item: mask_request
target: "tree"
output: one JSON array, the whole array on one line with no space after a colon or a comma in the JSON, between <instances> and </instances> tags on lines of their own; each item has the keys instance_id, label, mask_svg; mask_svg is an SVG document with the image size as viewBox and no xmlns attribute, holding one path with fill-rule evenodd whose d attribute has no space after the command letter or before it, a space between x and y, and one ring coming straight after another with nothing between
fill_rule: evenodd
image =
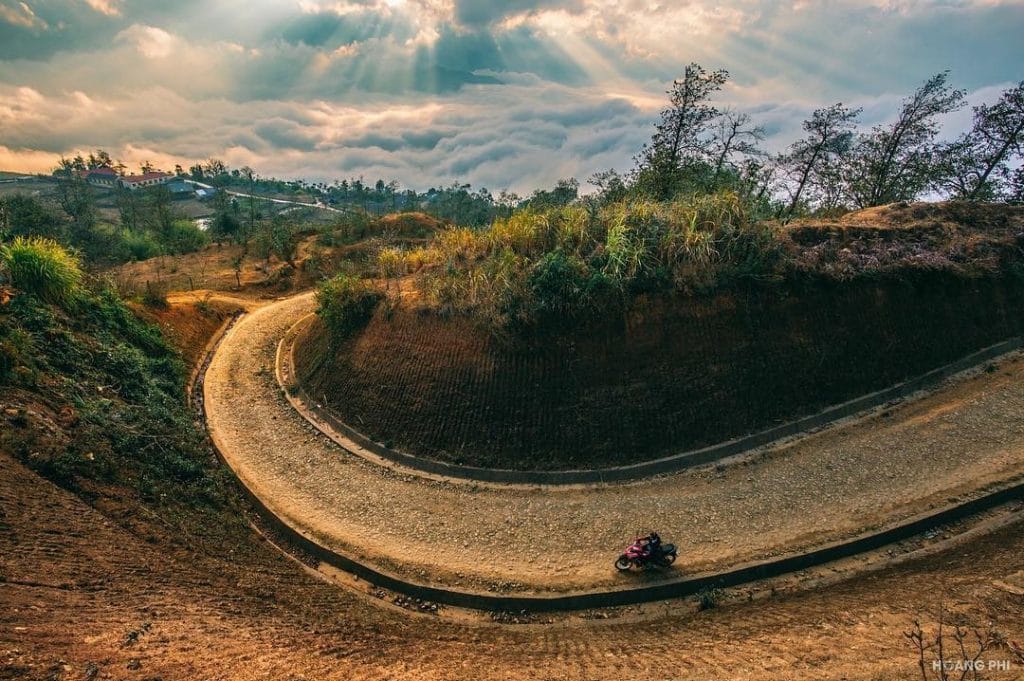
<instances>
[{"instance_id":1,"label":"tree","mask_svg":"<svg viewBox=\"0 0 1024 681\"><path fill-rule=\"evenodd\" d=\"M956 197L973 201L996 199L1007 190L1013 195L1010 161L1015 156L1020 156L1024 147L1024 80L1017 85L1005 91L994 105L982 105L974 108L974 123L972 129L942 149L940 153L942 171L934 185L951 193Z\"/></svg>"},{"instance_id":2,"label":"tree","mask_svg":"<svg viewBox=\"0 0 1024 681\"><path fill-rule=\"evenodd\" d=\"M109 154L103 150L96 150L95 154L90 154L87 161L87 169L109 168L113 168L114 163Z\"/></svg>"},{"instance_id":3,"label":"tree","mask_svg":"<svg viewBox=\"0 0 1024 681\"><path fill-rule=\"evenodd\" d=\"M228 174L228 169L225 163L219 159L209 158L206 163L202 165L202 169L205 176L211 181L215 181L223 175Z\"/></svg>"},{"instance_id":4,"label":"tree","mask_svg":"<svg viewBox=\"0 0 1024 681\"><path fill-rule=\"evenodd\" d=\"M772 213L772 197L778 166L770 159L752 157L744 159L738 169L738 193L745 203L758 212L760 216L767 216Z\"/></svg>"},{"instance_id":5,"label":"tree","mask_svg":"<svg viewBox=\"0 0 1024 681\"><path fill-rule=\"evenodd\" d=\"M172 198L166 186L158 185L145 190L142 202L143 211L141 216L151 230L164 237L171 233L174 221L178 218L172 204Z\"/></svg>"},{"instance_id":6,"label":"tree","mask_svg":"<svg viewBox=\"0 0 1024 681\"><path fill-rule=\"evenodd\" d=\"M249 237L255 233L255 225L257 214L255 194L257 176L254 170L250 166L246 166L240 169L240 175L247 181L248 187L248 197L249 215L248 228L246 232L243 236L244 241L247 242Z\"/></svg>"},{"instance_id":7,"label":"tree","mask_svg":"<svg viewBox=\"0 0 1024 681\"><path fill-rule=\"evenodd\" d=\"M713 181L717 182L721 175L723 170L731 161L734 156L748 157L762 154L757 145L764 139L765 131L762 127L753 125L749 114L727 110L719 117L712 141L712 147L715 156Z\"/></svg>"},{"instance_id":8,"label":"tree","mask_svg":"<svg viewBox=\"0 0 1024 681\"><path fill-rule=\"evenodd\" d=\"M154 172L155 168L150 162L151 161L145 160L140 166L140 170L143 175L149 173Z\"/></svg>"},{"instance_id":9,"label":"tree","mask_svg":"<svg viewBox=\"0 0 1024 681\"><path fill-rule=\"evenodd\" d=\"M66 236L66 218L60 215L48 204L35 197L24 194L14 194L0 197L0 242L18 236L36 236L49 238L62 242Z\"/></svg>"},{"instance_id":10,"label":"tree","mask_svg":"<svg viewBox=\"0 0 1024 681\"><path fill-rule=\"evenodd\" d=\"M791 201L785 213L790 218L796 210L807 188L820 178L827 175L837 159L849 151L853 136L853 127L861 109L849 109L840 102L829 107L815 110L810 119L803 122L802 126L807 135L792 145L789 150L780 160L780 165L789 173Z\"/></svg>"},{"instance_id":11,"label":"tree","mask_svg":"<svg viewBox=\"0 0 1024 681\"><path fill-rule=\"evenodd\" d=\"M578 198L579 182L574 178L559 179L552 190L536 190L524 204L534 208L562 207L568 205Z\"/></svg>"},{"instance_id":12,"label":"tree","mask_svg":"<svg viewBox=\"0 0 1024 681\"><path fill-rule=\"evenodd\" d=\"M593 174L588 180L588 183L598 188L599 199L606 203L613 203L623 199L628 194L628 188L624 179L615 169L611 169Z\"/></svg>"},{"instance_id":13,"label":"tree","mask_svg":"<svg viewBox=\"0 0 1024 681\"><path fill-rule=\"evenodd\" d=\"M137 230L140 225L141 209L140 202L140 198L137 192L121 187L117 189L116 202L120 217L121 225L126 228L132 230Z\"/></svg>"},{"instance_id":14,"label":"tree","mask_svg":"<svg viewBox=\"0 0 1024 681\"><path fill-rule=\"evenodd\" d=\"M92 188L85 180L80 177L73 175L66 180L59 182L57 186L58 202L63 210L73 219L76 228L83 229L90 229L96 221L96 208Z\"/></svg>"},{"instance_id":15,"label":"tree","mask_svg":"<svg viewBox=\"0 0 1024 681\"><path fill-rule=\"evenodd\" d=\"M898 201L912 200L934 182L937 167L934 140L939 130L939 117L957 110L963 105L964 91L951 88L948 82L949 71L938 74L929 79L904 102L897 118L891 125L874 127L870 133L859 136L853 149L846 161L844 172L849 197L857 207L877 206Z\"/></svg>"},{"instance_id":16,"label":"tree","mask_svg":"<svg viewBox=\"0 0 1024 681\"><path fill-rule=\"evenodd\" d=\"M1013 175L1010 185L1010 189L1008 198L1008 202L1016 204L1024 204L1024 166L1020 166L1016 170Z\"/></svg>"},{"instance_id":17,"label":"tree","mask_svg":"<svg viewBox=\"0 0 1024 681\"><path fill-rule=\"evenodd\" d=\"M709 97L723 87L729 76L727 70L706 71L700 64L692 63L685 68L683 79L674 81L671 89L667 91L670 97L670 106L662 111L660 120L650 143L641 150L638 162L640 176L648 173L649 179L641 184L649 184L654 193L663 198L670 196L678 186L682 169L697 162L708 162L709 146L705 135L712 121L720 115L720 110L708 103Z\"/></svg>"}]
</instances>

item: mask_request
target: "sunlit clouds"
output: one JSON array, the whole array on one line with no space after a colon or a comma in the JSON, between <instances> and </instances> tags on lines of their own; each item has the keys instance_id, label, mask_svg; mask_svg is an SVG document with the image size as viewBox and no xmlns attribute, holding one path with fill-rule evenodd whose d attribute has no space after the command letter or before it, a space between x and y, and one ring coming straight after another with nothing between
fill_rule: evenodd
<instances>
[{"instance_id":1,"label":"sunlit clouds","mask_svg":"<svg viewBox=\"0 0 1024 681\"><path fill-rule=\"evenodd\" d=\"M627 169L663 104L666 85L692 60L732 72L720 101L750 113L769 130L768 147L780 148L813 107L840 100L865 106L865 119L884 120L905 93L934 72L950 68L954 82L976 93L1022 78L1024 7L1020 1L895 0L771 3L749 1L650 3L633 0L516 0L500 3L471 0L326 0L151 3L143 0L0 0L0 166L45 171L62 155L101 147L129 163L188 164L214 155L233 165L250 164L266 175L326 180L355 175L396 180L417 188L456 181L524 191L572 174L582 180L599 169Z\"/></svg>"}]
</instances>

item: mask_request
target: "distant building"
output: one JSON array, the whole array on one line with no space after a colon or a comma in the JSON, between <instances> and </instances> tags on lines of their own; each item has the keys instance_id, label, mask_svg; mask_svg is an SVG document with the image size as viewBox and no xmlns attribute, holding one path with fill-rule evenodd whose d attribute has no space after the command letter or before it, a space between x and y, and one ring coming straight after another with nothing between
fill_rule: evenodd
<instances>
[{"instance_id":1,"label":"distant building","mask_svg":"<svg viewBox=\"0 0 1024 681\"><path fill-rule=\"evenodd\" d=\"M183 199L192 198L194 194L194 187L189 183L179 178L176 178L166 184L166 186L173 199Z\"/></svg>"},{"instance_id":2,"label":"distant building","mask_svg":"<svg viewBox=\"0 0 1024 681\"><path fill-rule=\"evenodd\" d=\"M167 184L175 177L172 173L159 172L150 172L139 175L135 175L125 176L120 178L120 184L126 189L133 191L144 188Z\"/></svg>"},{"instance_id":3,"label":"distant building","mask_svg":"<svg viewBox=\"0 0 1024 681\"><path fill-rule=\"evenodd\" d=\"M116 171L108 167L96 168L76 171L76 175L91 185L96 186L113 188L118 186L119 177Z\"/></svg>"},{"instance_id":4,"label":"distant building","mask_svg":"<svg viewBox=\"0 0 1024 681\"><path fill-rule=\"evenodd\" d=\"M211 199L215 197L219 190L215 188L200 188L195 191L195 195L199 200L203 201Z\"/></svg>"}]
</instances>

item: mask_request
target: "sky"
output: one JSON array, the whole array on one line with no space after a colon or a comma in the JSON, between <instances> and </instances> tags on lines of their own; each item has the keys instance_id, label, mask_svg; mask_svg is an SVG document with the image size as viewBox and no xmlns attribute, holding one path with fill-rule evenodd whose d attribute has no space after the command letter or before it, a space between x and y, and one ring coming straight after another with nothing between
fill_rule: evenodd
<instances>
[{"instance_id":1,"label":"sky","mask_svg":"<svg viewBox=\"0 0 1024 681\"><path fill-rule=\"evenodd\" d=\"M585 178L603 169L628 170L666 103L665 90L690 61L730 71L731 79L715 102L750 114L768 131L768 150L781 150L799 135L801 121L815 108L837 102L864 107L864 127L887 121L907 94L932 74L949 68L953 84L968 91L970 103L995 100L1001 90L1024 79L1024 0L795 0L790 2L589 0L193 0L0 0L0 170L49 171L61 157L101 147L133 167L146 160L166 169L216 156L234 167L250 165L262 176L327 181L350 177L392 180L420 190L456 182L526 193L565 177ZM947 120L947 133L970 124L967 109Z\"/></svg>"}]
</instances>

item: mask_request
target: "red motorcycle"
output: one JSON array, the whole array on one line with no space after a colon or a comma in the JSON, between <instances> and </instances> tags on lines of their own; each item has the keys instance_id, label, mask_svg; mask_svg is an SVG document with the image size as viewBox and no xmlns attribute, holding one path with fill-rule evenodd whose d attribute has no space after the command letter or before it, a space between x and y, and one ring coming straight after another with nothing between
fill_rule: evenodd
<instances>
[{"instance_id":1,"label":"red motorcycle","mask_svg":"<svg viewBox=\"0 0 1024 681\"><path fill-rule=\"evenodd\" d=\"M645 569L651 566L668 567L673 564L677 557L677 548L672 544L662 544L656 532L644 537L638 537L615 562L615 569L624 572L632 568Z\"/></svg>"}]
</instances>

